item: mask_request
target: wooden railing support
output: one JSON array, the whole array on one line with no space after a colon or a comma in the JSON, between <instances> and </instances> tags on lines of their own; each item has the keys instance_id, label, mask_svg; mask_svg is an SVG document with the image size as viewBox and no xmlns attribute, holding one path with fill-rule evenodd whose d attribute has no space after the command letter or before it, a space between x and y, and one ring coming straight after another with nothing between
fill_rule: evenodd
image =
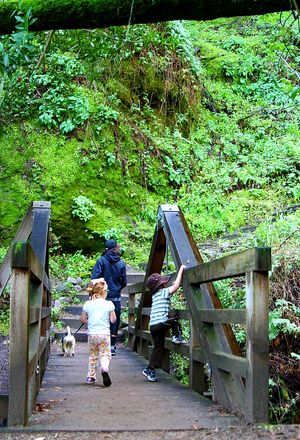
<instances>
[{"instance_id":1,"label":"wooden railing support","mask_svg":"<svg viewBox=\"0 0 300 440\"><path fill-rule=\"evenodd\" d=\"M29 376L29 333L28 335L29 323L30 295L30 275L28 270L24 269L15 269L11 277L11 309L10 334L9 362L10 368L9 406L8 419L8 425L27 425L28 419L31 412L29 408L28 396Z\"/></svg>"},{"instance_id":2,"label":"wooden railing support","mask_svg":"<svg viewBox=\"0 0 300 440\"><path fill-rule=\"evenodd\" d=\"M48 274L48 234L50 214L50 202L32 202L0 267L0 296L10 281L10 338L9 361L9 395L0 395L0 418L7 419L9 426L21 425L26 426L35 404L35 400L43 377L50 351L51 297L50 286Z\"/></svg>"},{"instance_id":3,"label":"wooden railing support","mask_svg":"<svg viewBox=\"0 0 300 440\"><path fill-rule=\"evenodd\" d=\"M248 422L255 423L268 421L268 294L269 288L268 273L271 269L271 248L254 248L204 263L194 242L182 213L176 205L161 205L158 212L157 223L145 279L152 273L161 271L168 242L173 260L177 268L182 264L188 266L184 272L182 284L188 310L179 312L182 319L190 319L190 343L175 347L167 337L165 345L165 359L162 368L168 372L170 351L174 351L190 358L190 369L189 376L191 388L201 393L207 391L207 375L205 370L209 369L213 392L213 399L229 410L243 414ZM130 346L148 359L151 348L151 337L149 329L149 321L151 297L144 284L132 286L129 295L134 295L134 299L130 299L128 332ZM212 281L246 275L246 309L223 309ZM246 329L246 358L242 353L234 335L232 324L244 325ZM136 293L140 293L140 300L135 321L136 299Z\"/></svg>"},{"instance_id":4,"label":"wooden railing support","mask_svg":"<svg viewBox=\"0 0 300 440\"><path fill-rule=\"evenodd\" d=\"M246 398L246 403L245 407L247 414L247 418L254 423L259 422L268 422L268 400L269 362L268 358L269 354L268 333L268 313L269 287L268 272L252 272L246 273L246 299L247 321L247 351Z\"/></svg>"},{"instance_id":5,"label":"wooden railing support","mask_svg":"<svg viewBox=\"0 0 300 440\"><path fill-rule=\"evenodd\" d=\"M11 279L10 319L9 384L8 426L20 425L24 426L28 425L29 418L34 409L35 401L45 369L50 342L50 307L43 307L43 296L47 296L46 303L50 304L50 286L48 277L44 270L42 265L28 242L15 242L12 247L11 266L12 270Z\"/></svg>"}]
</instances>

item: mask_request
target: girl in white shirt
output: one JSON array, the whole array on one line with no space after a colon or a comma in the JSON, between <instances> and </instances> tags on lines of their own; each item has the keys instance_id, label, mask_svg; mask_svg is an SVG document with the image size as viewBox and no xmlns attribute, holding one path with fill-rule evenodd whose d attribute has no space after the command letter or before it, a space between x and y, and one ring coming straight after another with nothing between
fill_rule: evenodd
<instances>
[{"instance_id":1,"label":"girl in white shirt","mask_svg":"<svg viewBox=\"0 0 300 440\"><path fill-rule=\"evenodd\" d=\"M98 361L100 357L101 372L103 380L103 385L107 387L111 385L111 380L109 374L109 366L111 357L110 334L110 323L114 323L116 321L115 308L113 303L105 299L107 295L107 285L103 277L89 283L87 290L90 295L90 299L84 305L80 320L88 326L88 336L89 358L88 374L86 381L88 384L97 383L97 378L96 376Z\"/></svg>"}]
</instances>

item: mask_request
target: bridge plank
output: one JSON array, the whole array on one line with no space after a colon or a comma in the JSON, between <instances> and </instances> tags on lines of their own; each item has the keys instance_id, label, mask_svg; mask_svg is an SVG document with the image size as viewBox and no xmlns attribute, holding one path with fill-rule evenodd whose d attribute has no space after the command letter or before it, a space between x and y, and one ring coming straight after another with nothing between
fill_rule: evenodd
<instances>
[{"instance_id":1,"label":"bridge plank","mask_svg":"<svg viewBox=\"0 0 300 440\"><path fill-rule=\"evenodd\" d=\"M88 431L106 432L109 437L108 431L137 431L160 430L165 431L172 430L192 430L208 428L214 429L231 426L238 426L243 423L237 417L221 413L218 405L191 390L186 386L181 384L173 377L161 370L157 370L158 383L150 383L142 374L142 370L147 366L147 361L130 350L119 345L117 349L117 355L111 360L110 371L112 386L108 388L103 388L101 374L97 376L98 384L88 386L85 382L88 364L88 346L79 342L76 346L76 353L74 358L64 358L61 354L61 350L59 344L52 344L50 357L42 386L38 396L38 403L51 405L48 412L38 412L30 417L29 428L33 427L36 433L46 430L53 431L68 431L71 436L71 431Z\"/></svg>"}]
</instances>

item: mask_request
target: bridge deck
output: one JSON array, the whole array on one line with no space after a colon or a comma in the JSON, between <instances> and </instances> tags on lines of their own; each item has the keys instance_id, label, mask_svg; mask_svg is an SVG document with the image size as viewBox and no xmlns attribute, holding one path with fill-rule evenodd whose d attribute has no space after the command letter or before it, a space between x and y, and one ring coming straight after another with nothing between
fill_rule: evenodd
<instances>
[{"instance_id":1,"label":"bridge deck","mask_svg":"<svg viewBox=\"0 0 300 440\"><path fill-rule=\"evenodd\" d=\"M108 388L103 388L101 374L98 384L89 385L85 384L88 358L87 343L77 343L75 358L66 358L62 357L59 344L53 344L51 353L41 389L38 398L39 411L31 417L29 429L40 430L96 430L100 431L147 430L201 429L206 428L212 429L233 426L241 426L241 421L234 416L226 414L215 404L181 384L177 380L160 370L158 372L158 382L154 383L149 382L141 373L146 364L145 360L129 349L124 347L118 347L117 356L112 359L110 367L112 386Z\"/></svg>"}]
</instances>

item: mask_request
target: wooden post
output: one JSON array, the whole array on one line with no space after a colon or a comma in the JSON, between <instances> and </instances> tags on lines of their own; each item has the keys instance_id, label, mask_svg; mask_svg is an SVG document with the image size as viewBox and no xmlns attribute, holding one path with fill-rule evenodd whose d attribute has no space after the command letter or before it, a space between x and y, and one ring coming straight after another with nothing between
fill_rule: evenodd
<instances>
[{"instance_id":1,"label":"wooden post","mask_svg":"<svg viewBox=\"0 0 300 440\"><path fill-rule=\"evenodd\" d=\"M30 242L35 254L38 258L45 269L46 273L48 273L48 267L46 267L48 263L48 238L49 222L51 202L33 202L33 211L34 215L32 227L32 231L30 239Z\"/></svg>"},{"instance_id":2,"label":"wooden post","mask_svg":"<svg viewBox=\"0 0 300 440\"><path fill-rule=\"evenodd\" d=\"M129 327L128 336L128 346L132 349L133 349L134 343L134 334L131 333L130 329L135 326L135 309L136 295L134 294L130 294L129 292L128 301L128 329Z\"/></svg>"},{"instance_id":3,"label":"wooden post","mask_svg":"<svg viewBox=\"0 0 300 440\"><path fill-rule=\"evenodd\" d=\"M189 345L190 352L190 356L189 379L189 384L192 389L198 393L203 394L207 389L207 377L204 370L204 364L197 361L193 359L193 352L195 348L201 347L200 339L198 332L196 328L193 324L192 319L190 322L190 347Z\"/></svg>"},{"instance_id":4,"label":"wooden post","mask_svg":"<svg viewBox=\"0 0 300 440\"><path fill-rule=\"evenodd\" d=\"M9 403L8 422L8 426L21 425L27 425L29 416L28 411L28 363L29 341L28 335L29 321L29 296L30 282L28 269L13 269L11 279L11 297L10 301L11 305L10 328L10 347L9 351L10 373Z\"/></svg>"},{"instance_id":5,"label":"wooden post","mask_svg":"<svg viewBox=\"0 0 300 440\"><path fill-rule=\"evenodd\" d=\"M139 346L140 351L139 353L147 359L149 359L149 341L141 337L140 348ZM142 315L141 324L141 330L149 330L149 316L146 315Z\"/></svg>"},{"instance_id":6,"label":"wooden post","mask_svg":"<svg viewBox=\"0 0 300 440\"><path fill-rule=\"evenodd\" d=\"M162 360L161 369L164 371L168 373L170 373L170 351L165 348L164 351Z\"/></svg>"},{"instance_id":7,"label":"wooden post","mask_svg":"<svg viewBox=\"0 0 300 440\"><path fill-rule=\"evenodd\" d=\"M251 423L262 422L268 422L268 380L269 378L268 367L268 295L269 289L268 272L255 272L253 271L246 274L246 290L247 336L247 364L246 387L246 416Z\"/></svg>"}]
</instances>

